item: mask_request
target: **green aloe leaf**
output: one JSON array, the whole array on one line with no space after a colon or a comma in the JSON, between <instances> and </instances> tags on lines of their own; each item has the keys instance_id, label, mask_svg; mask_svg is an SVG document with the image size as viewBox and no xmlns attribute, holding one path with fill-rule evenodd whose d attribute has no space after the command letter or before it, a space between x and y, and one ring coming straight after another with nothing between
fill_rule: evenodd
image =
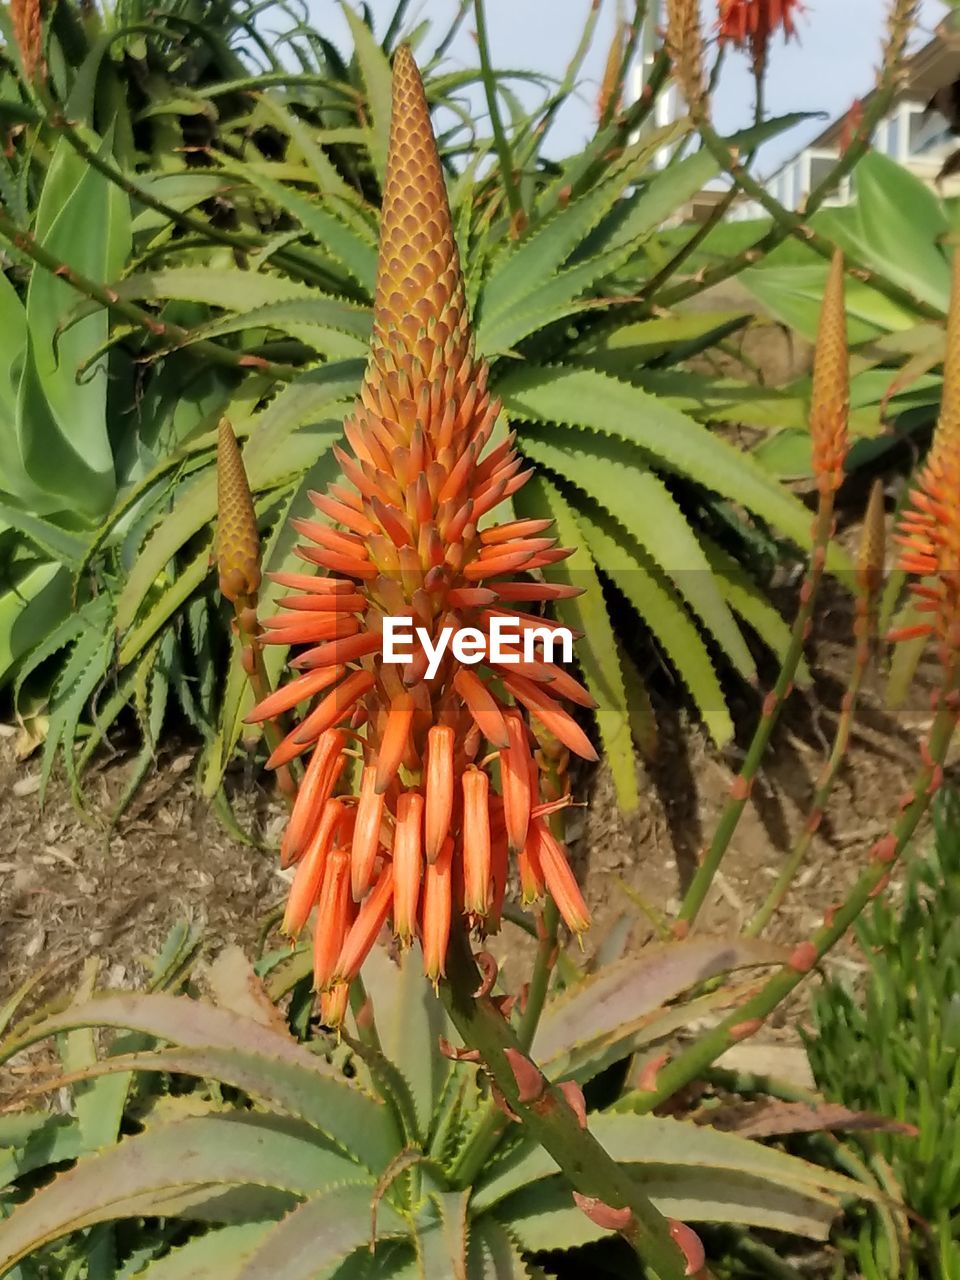
<instances>
[{"instance_id":1,"label":"green aloe leaf","mask_svg":"<svg viewBox=\"0 0 960 1280\"><path fill-rule=\"evenodd\" d=\"M577 655L588 689L598 704L595 715L621 807L628 812L635 809L639 801L630 721L629 702L617 645L594 560L577 514L556 486L544 477L535 475L515 497L517 513L525 517L552 518L560 544L574 549L573 555L547 572L549 580L583 588L584 593L577 598L556 602L554 609L558 619L572 630L582 632L586 638L578 647Z\"/></svg>"},{"instance_id":2,"label":"green aloe leaf","mask_svg":"<svg viewBox=\"0 0 960 1280\"><path fill-rule=\"evenodd\" d=\"M129 1072L77 1082L72 1089L73 1103L85 1150L94 1151L116 1142L120 1131L131 1077ZM98 1061L96 1038L92 1028L81 1027L64 1035L60 1052L64 1071L71 1073L95 1066ZM75 994L75 1002L83 1003L93 996L100 963L95 957L85 963L83 976Z\"/></svg>"},{"instance_id":3,"label":"green aloe leaf","mask_svg":"<svg viewBox=\"0 0 960 1280\"><path fill-rule=\"evenodd\" d=\"M337 358L364 354L371 330L371 317L368 309L276 275L224 267L172 267L167 269L135 274L119 282L114 288L121 298L127 300L185 300L223 308L237 314L229 321L215 322L196 330L196 338L234 331L239 328L286 324L312 327L355 338L358 349Z\"/></svg>"},{"instance_id":4,"label":"green aloe leaf","mask_svg":"<svg viewBox=\"0 0 960 1280\"><path fill-rule=\"evenodd\" d=\"M873 1193L856 1181L754 1141L691 1122L659 1117L615 1112L591 1115L589 1128L613 1158L628 1165L644 1191L665 1215L689 1222L744 1223L824 1239L839 1209L839 1195L860 1198ZM496 1216L515 1233L526 1249L573 1247L600 1235L582 1214L580 1224L570 1207L569 1189L557 1175L557 1166L542 1149L523 1146L497 1163L493 1177L474 1194L474 1212L495 1208Z\"/></svg>"},{"instance_id":5,"label":"green aloe leaf","mask_svg":"<svg viewBox=\"0 0 960 1280\"><path fill-rule=\"evenodd\" d=\"M745 939L696 938L686 942L648 945L640 954L610 964L572 986L546 1004L531 1051L534 1058L547 1069L552 1078L565 1074L572 1065L589 1063L590 1056L605 1053L611 1045L633 1036L638 1021L645 1020L684 992L700 982L741 968L782 963L786 956L783 949L771 943Z\"/></svg>"},{"instance_id":6,"label":"green aloe leaf","mask_svg":"<svg viewBox=\"0 0 960 1280\"><path fill-rule=\"evenodd\" d=\"M20 456L30 481L47 496L34 510L40 515L65 510L92 521L107 512L116 492L113 455L106 412L108 380L105 359L78 385L77 370L108 338L108 318L102 309L60 333L63 318L74 305L76 293L68 282L38 267L33 270L27 292L26 313L29 336L18 398L17 423ZM57 144L42 190L36 217L35 236L45 249L83 274L104 283L119 275L131 250L129 197L82 160L64 139ZM92 139L100 150L109 150L108 144ZM101 233L91 236L90 227L97 227Z\"/></svg>"},{"instance_id":7,"label":"green aloe leaf","mask_svg":"<svg viewBox=\"0 0 960 1280\"><path fill-rule=\"evenodd\" d=\"M377 255L376 246L356 229L357 216L353 215L354 225L350 226L327 207L299 191L288 182L282 182L273 176L268 168L243 165L228 156L220 156L225 172L238 174L259 192L291 215L320 247L337 258L368 295L372 298L375 282ZM347 214L351 207L341 203L334 205Z\"/></svg>"},{"instance_id":8,"label":"green aloe leaf","mask_svg":"<svg viewBox=\"0 0 960 1280\"><path fill-rule=\"evenodd\" d=\"M83 1136L78 1125L67 1116L31 1115L27 1117L14 1117L20 1127L22 1121L26 1121L18 1133L0 1133L0 1186L8 1186L18 1179L38 1169L48 1169L52 1166L77 1159L86 1149Z\"/></svg>"},{"instance_id":9,"label":"green aloe leaf","mask_svg":"<svg viewBox=\"0 0 960 1280\"><path fill-rule=\"evenodd\" d=\"M506 1229L488 1213L471 1223L468 1280L528 1280L533 1273L528 1270L516 1241Z\"/></svg>"},{"instance_id":10,"label":"green aloe leaf","mask_svg":"<svg viewBox=\"0 0 960 1280\"><path fill-rule=\"evenodd\" d=\"M70 612L70 573L60 563L34 563L23 572L17 574L12 584L0 594L0 683L5 683L18 663L22 672L24 664L36 667L35 656L39 648L46 645L50 635L62 636L65 621L74 624ZM69 642L65 638L59 640L52 652Z\"/></svg>"},{"instance_id":11,"label":"green aloe leaf","mask_svg":"<svg viewBox=\"0 0 960 1280\"><path fill-rule=\"evenodd\" d=\"M236 1188L250 1188L243 1212L253 1215L259 1202L271 1217L282 1201L275 1195L257 1195L262 1188L296 1198L320 1192L335 1177L343 1160L304 1138L239 1116L203 1116L157 1126L90 1157L42 1188L10 1215L0 1235L0 1272L68 1233L122 1217L198 1217L211 1221L231 1221L230 1192Z\"/></svg>"},{"instance_id":12,"label":"green aloe leaf","mask_svg":"<svg viewBox=\"0 0 960 1280\"><path fill-rule=\"evenodd\" d=\"M722 595L730 606L757 634L778 658L783 658L791 640L792 629L770 602L767 596L735 558L702 534L700 542ZM797 673L797 684L801 687L808 687L812 678L806 659L801 658Z\"/></svg>"},{"instance_id":13,"label":"green aloe leaf","mask_svg":"<svg viewBox=\"0 0 960 1280\"><path fill-rule=\"evenodd\" d=\"M175 1249L137 1273L141 1280L210 1280L215 1276L217 1280L237 1280L247 1259L273 1227L272 1222L253 1222L226 1226L208 1232Z\"/></svg>"},{"instance_id":14,"label":"green aloe leaf","mask_svg":"<svg viewBox=\"0 0 960 1280\"><path fill-rule=\"evenodd\" d=\"M373 1006L373 1015L382 1052L408 1084L414 1100L420 1131L425 1134L453 1067L436 1049L439 1036L456 1043L457 1037L441 1003L424 979L419 954L411 950L404 951L394 961L385 948L376 948L372 951L364 967L364 982Z\"/></svg>"},{"instance_id":15,"label":"green aloe leaf","mask_svg":"<svg viewBox=\"0 0 960 1280\"><path fill-rule=\"evenodd\" d=\"M748 679L756 676L755 667L745 642L722 595L707 558L695 534L663 481L648 469L643 458L615 438L555 428L548 432L526 432L523 439L523 452L582 490L624 527L658 565L717 640L741 674ZM629 488L622 483L622 476L630 474Z\"/></svg>"},{"instance_id":16,"label":"green aloe leaf","mask_svg":"<svg viewBox=\"0 0 960 1280\"><path fill-rule=\"evenodd\" d=\"M435 1192L430 1196L437 1213L437 1224L418 1231L416 1239L417 1259L421 1280L431 1280L440 1276L454 1280L467 1280L467 1263L469 1228L468 1208L470 1192L466 1190L461 1192Z\"/></svg>"},{"instance_id":17,"label":"green aloe leaf","mask_svg":"<svg viewBox=\"0 0 960 1280\"><path fill-rule=\"evenodd\" d=\"M366 101L370 117L369 151L381 188L385 179L392 92L392 74L389 61L375 40L371 31L349 3L343 3L342 8L350 29L366 92Z\"/></svg>"},{"instance_id":18,"label":"green aloe leaf","mask_svg":"<svg viewBox=\"0 0 960 1280\"><path fill-rule=\"evenodd\" d=\"M197 341L205 341L233 333L259 329L276 330L300 341L330 359L345 359L365 356L369 340L370 323L366 327L367 332L360 336L346 332L346 325L356 325L357 316L347 312L346 305L337 300L318 298L273 303L203 325L191 330L189 341L182 343L186 347Z\"/></svg>"},{"instance_id":19,"label":"green aloe leaf","mask_svg":"<svg viewBox=\"0 0 960 1280\"><path fill-rule=\"evenodd\" d=\"M263 1097L318 1128L340 1149L372 1170L381 1170L399 1150L399 1135L390 1112L383 1102L348 1082L331 1067L289 1038L252 1020L201 1001L155 993L147 995L109 993L55 1015L31 1027L22 1038L3 1045L3 1059L46 1036L81 1027L111 1027L138 1032L181 1047L145 1056L135 1064L145 1069L174 1055L181 1066L166 1068L235 1082L236 1086ZM103 1060L94 1070L99 1074L131 1068L131 1061Z\"/></svg>"},{"instance_id":20,"label":"green aloe leaf","mask_svg":"<svg viewBox=\"0 0 960 1280\"><path fill-rule=\"evenodd\" d=\"M642 448L654 464L664 466L740 504L771 523L801 546L809 545L809 514L804 505L781 488L755 461L696 422L635 387L594 370L550 366L517 370L498 380L496 389L510 415L525 421L566 424L618 437Z\"/></svg>"},{"instance_id":21,"label":"green aloe leaf","mask_svg":"<svg viewBox=\"0 0 960 1280\"><path fill-rule=\"evenodd\" d=\"M347 361L331 364L305 374L292 383L261 413L253 417L243 454L249 480L254 491L259 491L271 477L276 479L277 469L294 470L294 460L284 461L282 452L290 436L305 424L323 419L322 411L354 395L362 367L360 362ZM122 632L129 628L148 593L159 576L186 541L214 520L216 509L216 476L211 468L201 473L185 486L172 511L155 529L130 571L117 602L117 627ZM317 457L331 442L330 435L320 440L315 434L305 444Z\"/></svg>"},{"instance_id":22,"label":"green aloe leaf","mask_svg":"<svg viewBox=\"0 0 960 1280\"><path fill-rule=\"evenodd\" d=\"M613 167L608 178L546 220L518 243L509 242L489 273L482 287L478 307L478 344L484 349L484 326L513 310L535 302L539 290L581 245L585 237L615 204L622 194L643 172L658 149L678 139L684 128L678 123L650 132L641 142L633 144L619 163Z\"/></svg>"},{"instance_id":23,"label":"green aloe leaf","mask_svg":"<svg viewBox=\"0 0 960 1280\"><path fill-rule=\"evenodd\" d=\"M374 1201L374 1187L368 1183L335 1187L313 1196L289 1214L268 1233L237 1273L237 1280L330 1280L341 1275L340 1264L363 1249L368 1258L372 1232L372 1208ZM379 1199L376 1209L376 1240L409 1236L410 1226L385 1199Z\"/></svg>"},{"instance_id":24,"label":"green aloe leaf","mask_svg":"<svg viewBox=\"0 0 960 1280\"><path fill-rule=\"evenodd\" d=\"M44 797L58 751L62 745L67 775L76 792L77 780L75 747L81 716L89 700L105 679L114 655L114 637L109 626L110 600L105 594L87 603L81 614L83 625L57 678L48 707L48 728L43 750L40 777L40 797Z\"/></svg>"},{"instance_id":25,"label":"green aloe leaf","mask_svg":"<svg viewBox=\"0 0 960 1280\"><path fill-rule=\"evenodd\" d=\"M867 256L867 264L882 272L884 276L945 313L949 304L950 284L949 263L940 246L941 240L951 229L942 205L932 190L917 177L880 152L870 151L857 167L857 210L859 217L859 238Z\"/></svg>"},{"instance_id":26,"label":"green aloe leaf","mask_svg":"<svg viewBox=\"0 0 960 1280\"><path fill-rule=\"evenodd\" d=\"M661 645L696 703L714 740L721 745L732 737L733 727L725 697L709 653L701 636L682 603L640 547L600 510L581 510L579 518L588 547L596 563L636 609Z\"/></svg>"},{"instance_id":27,"label":"green aloe leaf","mask_svg":"<svg viewBox=\"0 0 960 1280\"><path fill-rule=\"evenodd\" d=\"M828 267L818 262L807 265L765 265L743 272L739 279L759 299L772 315L796 331L809 342L815 341ZM861 282L848 280L846 286L846 300L849 342L853 347L892 331L907 331L917 323L915 315Z\"/></svg>"}]
</instances>

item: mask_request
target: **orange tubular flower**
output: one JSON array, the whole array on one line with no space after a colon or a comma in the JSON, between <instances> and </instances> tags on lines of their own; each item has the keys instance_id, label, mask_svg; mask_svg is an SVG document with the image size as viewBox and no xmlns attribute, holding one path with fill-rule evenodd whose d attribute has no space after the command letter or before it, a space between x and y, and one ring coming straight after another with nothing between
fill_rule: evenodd
<instances>
[{"instance_id":1,"label":"orange tubular flower","mask_svg":"<svg viewBox=\"0 0 960 1280\"><path fill-rule=\"evenodd\" d=\"M488 367L475 353L442 172L420 77L408 47L396 54L390 144L384 196L371 356L357 404L345 424L346 447L335 451L348 482L309 496L322 519L295 522L309 544L298 551L319 574L285 574L277 579L293 592L263 641L307 646L290 664L301 673L259 705L251 720L312 704L269 761L276 766L313 748L284 845L284 861L299 863L286 925L295 932L315 906L316 978L324 1017L338 1022L347 1007L346 989L389 917L402 942L421 937L426 974L435 982L443 975L449 936L459 917L485 930L497 928L507 879L506 846L520 854L540 800L530 716L582 757L596 759L593 747L565 704L594 705L580 684L549 662L491 664L490 630L506 616L521 630L538 620L514 610L514 603L566 598L571 588L512 578L568 556L548 534L548 520L518 520L498 526L485 523L486 514L520 488L527 477L511 437L489 447L499 408L487 389ZM481 661L466 668L448 648L430 679L425 645L415 641L407 661L384 661L384 618L404 618L436 642L442 629L476 628L488 644ZM561 847L551 836L543 875L570 927L579 932L590 921ZM362 755L358 797L332 796L349 739ZM503 795L495 790L486 767L498 763Z\"/></svg>"},{"instance_id":2,"label":"orange tubular flower","mask_svg":"<svg viewBox=\"0 0 960 1280\"><path fill-rule=\"evenodd\" d=\"M930 450L893 539L902 546L898 567L923 580L910 585L918 611L929 616L923 622L892 633L888 639L899 640L924 635L935 635L939 641L941 662L949 669L955 669L960 661L960 508L956 499L960 491L960 252L954 254L953 288L947 326L946 351L941 409Z\"/></svg>"},{"instance_id":3,"label":"orange tubular flower","mask_svg":"<svg viewBox=\"0 0 960 1280\"><path fill-rule=\"evenodd\" d=\"M721 43L730 42L740 48L750 47L755 58L762 58L765 53L770 37L778 28L782 28L787 39L796 34L795 17L804 8L799 0L719 0L718 11L718 37Z\"/></svg>"}]
</instances>

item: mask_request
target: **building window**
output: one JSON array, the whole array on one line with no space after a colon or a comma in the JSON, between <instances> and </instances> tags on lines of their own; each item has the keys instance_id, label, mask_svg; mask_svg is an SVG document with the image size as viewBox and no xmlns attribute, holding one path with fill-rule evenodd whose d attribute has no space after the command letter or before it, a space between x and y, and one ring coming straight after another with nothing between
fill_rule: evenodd
<instances>
[{"instance_id":1,"label":"building window","mask_svg":"<svg viewBox=\"0 0 960 1280\"><path fill-rule=\"evenodd\" d=\"M829 176L836 163L836 157L820 154L816 154L811 157L810 166L810 188L815 189Z\"/></svg>"},{"instance_id":2,"label":"building window","mask_svg":"<svg viewBox=\"0 0 960 1280\"><path fill-rule=\"evenodd\" d=\"M884 150L887 155L895 160L901 160L901 140L904 136L904 131L902 125L902 114L900 110L887 121L886 137Z\"/></svg>"},{"instance_id":3,"label":"building window","mask_svg":"<svg viewBox=\"0 0 960 1280\"><path fill-rule=\"evenodd\" d=\"M906 107L908 124L908 155L913 156L918 154L916 143L926 125L924 118L924 108L917 104L910 104ZM947 120L938 112L934 112L932 119L945 130L947 129Z\"/></svg>"}]
</instances>

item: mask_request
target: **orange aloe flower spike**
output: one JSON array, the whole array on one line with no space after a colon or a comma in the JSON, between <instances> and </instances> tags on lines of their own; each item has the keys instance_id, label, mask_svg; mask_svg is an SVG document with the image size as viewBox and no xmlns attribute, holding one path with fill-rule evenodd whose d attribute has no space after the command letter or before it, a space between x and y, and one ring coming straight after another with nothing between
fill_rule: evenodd
<instances>
[{"instance_id":1,"label":"orange aloe flower spike","mask_svg":"<svg viewBox=\"0 0 960 1280\"><path fill-rule=\"evenodd\" d=\"M916 608L926 615L926 621L891 634L889 639L900 640L925 634L937 636L941 662L948 667L960 662L960 504L956 498L960 490L960 249L954 252L951 301L948 315L942 401L931 447L900 519L894 540L902 546L898 566L907 573L920 576L924 581L911 584L911 590L918 601Z\"/></svg>"},{"instance_id":2,"label":"orange aloe flower spike","mask_svg":"<svg viewBox=\"0 0 960 1280\"><path fill-rule=\"evenodd\" d=\"M13 31L19 50L25 78L29 81L33 81L39 68L46 74L42 58L43 37L41 0L10 0L10 14Z\"/></svg>"},{"instance_id":3,"label":"orange aloe flower spike","mask_svg":"<svg viewBox=\"0 0 960 1280\"><path fill-rule=\"evenodd\" d=\"M436 641L442 628L472 627L488 638L496 616L514 616L513 602L559 600L579 593L568 585L513 581L502 575L555 564L570 552L556 545L547 520L517 520L477 527L495 507L529 478L512 433L492 443L499 406L490 396L488 366L475 354L444 180L422 84L409 48L397 53L370 357L357 401L344 424L344 443L333 450L346 480L309 497L315 511L294 525L305 540L296 551L317 573L278 574L276 581L294 592L267 626L263 643L303 646L288 665L306 673L256 710L253 718L312 699L298 726L275 748L268 763L274 767L304 752L323 753L331 732L354 735L364 764L357 805L348 805L329 847L349 850L350 888L357 910L332 971L329 957L342 921L342 885L337 878L336 908L327 904L326 881L298 890L294 918L321 893L334 932L322 938L323 1017L336 1021L346 1007L346 991L391 911L401 937L411 936L418 906L426 972L436 982L442 975L454 912L485 929L498 926L509 873L507 839L521 852L540 785L517 772L531 750L522 712L504 708L512 693L572 748L593 759L593 747L565 706L589 701L586 692L566 671L536 660L507 673L495 668L489 646L481 656L484 672L467 669L449 649L429 679L428 646L420 635L400 663L385 662L384 639L388 618L407 618ZM284 857L307 859L332 793L327 764L309 764L306 794L283 846ZM485 757L486 750L507 753L506 798L491 791L488 775L473 764ZM534 615L518 615L518 623L537 624Z\"/></svg>"}]
</instances>

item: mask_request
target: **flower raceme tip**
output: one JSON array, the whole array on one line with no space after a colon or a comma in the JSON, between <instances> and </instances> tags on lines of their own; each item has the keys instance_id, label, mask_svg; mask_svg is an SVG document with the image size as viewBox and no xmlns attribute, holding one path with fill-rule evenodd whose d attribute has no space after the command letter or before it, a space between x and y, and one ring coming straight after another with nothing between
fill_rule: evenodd
<instances>
[{"instance_id":1,"label":"flower raceme tip","mask_svg":"<svg viewBox=\"0 0 960 1280\"><path fill-rule=\"evenodd\" d=\"M957 496L960 491L960 252L954 252L952 288L947 324L943 392L939 415L929 452L898 521L894 541L900 544L899 569L919 579L910 585L920 620L891 633L888 638L895 641L928 635L937 637L940 659L945 668L960 669L960 506Z\"/></svg>"},{"instance_id":2,"label":"flower raceme tip","mask_svg":"<svg viewBox=\"0 0 960 1280\"><path fill-rule=\"evenodd\" d=\"M370 358L356 405L344 423L345 444L335 450L344 480L309 496L318 517L294 521L306 570L273 575L289 592L275 618L265 618L260 643L291 646L293 678L259 703L250 718L254 723L302 708L295 726L269 757L273 767L311 752L283 842L282 864L296 868L284 927L297 935L313 916L315 979L324 1019L337 1023L346 1010L349 984L388 920L402 946L419 937L428 979L443 978L451 930L472 927L485 934L499 927L512 853L521 863L525 897L551 894L570 929L581 932L590 916L562 846L544 820L565 798L541 804L538 735L590 760L597 756L573 710L594 705L591 695L556 659L569 662L574 636L536 612L544 604L578 595L578 588L543 577L572 552L556 545L549 519L518 519L492 524L495 507L512 496L529 477L511 434L492 440L500 405L489 394L487 365L475 353L445 187L420 76L408 47L395 54L390 132Z\"/></svg>"},{"instance_id":3,"label":"flower raceme tip","mask_svg":"<svg viewBox=\"0 0 960 1280\"><path fill-rule=\"evenodd\" d=\"M776 30L782 28L786 40L796 35L796 16L804 10L801 0L719 0L717 28L720 43L729 42L740 48L750 48L755 61L764 61L769 40Z\"/></svg>"}]
</instances>

